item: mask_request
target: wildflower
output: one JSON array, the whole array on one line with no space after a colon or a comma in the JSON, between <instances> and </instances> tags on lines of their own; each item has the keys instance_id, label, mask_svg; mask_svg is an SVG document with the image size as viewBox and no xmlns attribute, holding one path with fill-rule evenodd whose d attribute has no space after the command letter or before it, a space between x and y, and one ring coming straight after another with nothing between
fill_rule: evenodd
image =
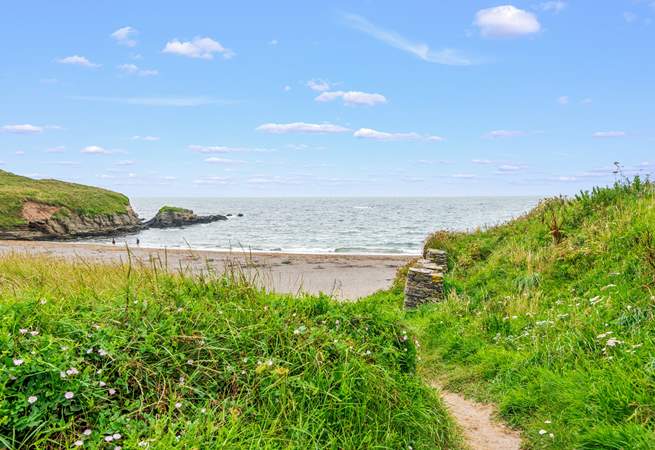
<instances>
[{"instance_id":1,"label":"wildflower","mask_svg":"<svg viewBox=\"0 0 655 450\"><path fill-rule=\"evenodd\" d=\"M94 330L99 330L100 328L101 327L97 324L93 324L95 325L92 325L92 328L96 329Z\"/></svg>"},{"instance_id":2,"label":"wildflower","mask_svg":"<svg viewBox=\"0 0 655 450\"><path fill-rule=\"evenodd\" d=\"M70 391L69 391L64 394L64 397L69 400L73 398L74 397L74 393Z\"/></svg>"},{"instance_id":3,"label":"wildflower","mask_svg":"<svg viewBox=\"0 0 655 450\"><path fill-rule=\"evenodd\" d=\"M545 420L544 423L547 424L551 424L552 423L551 420Z\"/></svg>"},{"instance_id":4,"label":"wildflower","mask_svg":"<svg viewBox=\"0 0 655 450\"><path fill-rule=\"evenodd\" d=\"M116 392L116 390L112 388L111 387L108 391L109 395L114 395Z\"/></svg>"},{"instance_id":5,"label":"wildflower","mask_svg":"<svg viewBox=\"0 0 655 450\"><path fill-rule=\"evenodd\" d=\"M66 378L66 373L64 371L60 371L60 378Z\"/></svg>"},{"instance_id":6,"label":"wildflower","mask_svg":"<svg viewBox=\"0 0 655 450\"><path fill-rule=\"evenodd\" d=\"M194 364L194 360L192 359L188 359L186 363L188 364L186 365L192 365Z\"/></svg>"},{"instance_id":7,"label":"wildflower","mask_svg":"<svg viewBox=\"0 0 655 450\"><path fill-rule=\"evenodd\" d=\"M244 363L247 363L248 362L248 358L246 357L244 357L243 360Z\"/></svg>"},{"instance_id":8,"label":"wildflower","mask_svg":"<svg viewBox=\"0 0 655 450\"><path fill-rule=\"evenodd\" d=\"M610 338L606 343L606 346L613 347L617 345L622 343L623 342L619 340L614 338Z\"/></svg>"},{"instance_id":9,"label":"wildflower","mask_svg":"<svg viewBox=\"0 0 655 450\"><path fill-rule=\"evenodd\" d=\"M366 356L371 355L371 351L369 350L368 349L365 353Z\"/></svg>"},{"instance_id":10,"label":"wildflower","mask_svg":"<svg viewBox=\"0 0 655 450\"><path fill-rule=\"evenodd\" d=\"M79 372L76 368L72 367L70 369L66 370L66 374L70 376L79 374Z\"/></svg>"},{"instance_id":11,"label":"wildflower","mask_svg":"<svg viewBox=\"0 0 655 450\"><path fill-rule=\"evenodd\" d=\"M116 446L115 445L114 450L122 450L122 447L120 446Z\"/></svg>"},{"instance_id":12,"label":"wildflower","mask_svg":"<svg viewBox=\"0 0 655 450\"><path fill-rule=\"evenodd\" d=\"M180 409L182 407L182 403L180 402L176 402L174 406L176 407L174 408Z\"/></svg>"},{"instance_id":13,"label":"wildflower","mask_svg":"<svg viewBox=\"0 0 655 450\"><path fill-rule=\"evenodd\" d=\"M22 328L20 329L19 330L20 334L23 335L28 333L28 329Z\"/></svg>"},{"instance_id":14,"label":"wildflower","mask_svg":"<svg viewBox=\"0 0 655 450\"><path fill-rule=\"evenodd\" d=\"M601 334L597 336L597 339L602 339L612 334L612 331L608 331L606 332Z\"/></svg>"},{"instance_id":15,"label":"wildflower","mask_svg":"<svg viewBox=\"0 0 655 450\"><path fill-rule=\"evenodd\" d=\"M108 354L106 350L102 349L99 349L98 352L99 355L104 357L105 356Z\"/></svg>"},{"instance_id":16,"label":"wildflower","mask_svg":"<svg viewBox=\"0 0 655 450\"><path fill-rule=\"evenodd\" d=\"M114 441L115 440L120 440L122 437L122 435L118 433L117 433L113 434Z\"/></svg>"},{"instance_id":17,"label":"wildflower","mask_svg":"<svg viewBox=\"0 0 655 450\"><path fill-rule=\"evenodd\" d=\"M114 440L113 436L109 435L110 436L107 436L103 439L107 442L112 442Z\"/></svg>"},{"instance_id":18,"label":"wildflower","mask_svg":"<svg viewBox=\"0 0 655 450\"><path fill-rule=\"evenodd\" d=\"M175 310L179 313L183 311L183 309L184 308L180 307Z\"/></svg>"},{"instance_id":19,"label":"wildflower","mask_svg":"<svg viewBox=\"0 0 655 450\"><path fill-rule=\"evenodd\" d=\"M104 387L106 386L106 382L102 381L99 381L99 385L100 387Z\"/></svg>"},{"instance_id":20,"label":"wildflower","mask_svg":"<svg viewBox=\"0 0 655 450\"><path fill-rule=\"evenodd\" d=\"M92 434L92 430L90 429L85 429L83 433L86 436L90 436Z\"/></svg>"},{"instance_id":21,"label":"wildflower","mask_svg":"<svg viewBox=\"0 0 655 450\"><path fill-rule=\"evenodd\" d=\"M35 330L34 330L30 332L30 335L33 336L33 337L38 335L39 333L39 331Z\"/></svg>"},{"instance_id":22,"label":"wildflower","mask_svg":"<svg viewBox=\"0 0 655 450\"><path fill-rule=\"evenodd\" d=\"M38 399L38 397L36 396L32 396L28 397L28 403L30 404L34 404Z\"/></svg>"},{"instance_id":23,"label":"wildflower","mask_svg":"<svg viewBox=\"0 0 655 450\"><path fill-rule=\"evenodd\" d=\"M149 443L146 441L140 441L138 444L139 447L144 447L144 448L149 446Z\"/></svg>"},{"instance_id":24,"label":"wildflower","mask_svg":"<svg viewBox=\"0 0 655 450\"><path fill-rule=\"evenodd\" d=\"M60 347L61 351L66 351L70 348L67 346L62 346Z\"/></svg>"},{"instance_id":25,"label":"wildflower","mask_svg":"<svg viewBox=\"0 0 655 450\"><path fill-rule=\"evenodd\" d=\"M549 433L549 437L552 438L554 438L554 434L553 433Z\"/></svg>"},{"instance_id":26,"label":"wildflower","mask_svg":"<svg viewBox=\"0 0 655 450\"><path fill-rule=\"evenodd\" d=\"M73 445L77 447L80 447L84 445L84 442L82 440L79 440L75 441Z\"/></svg>"},{"instance_id":27,"label":"wildflower","mask_svg":"<svg viewBox=\"0 0 655 450\"><path fill-rule=\"evenodd\" d=\"M93 352L93 348L88 349L86 350L86 354L91 354Z\"/></svg>"},{"instance_id":28,"label":"wildflower","mask_svg":"<svg viewBox=\"0 0 655 450\"><path fill-rule=\"evenodd\" d=\"M539 431L539 435L543 435L547 433L547 431L543 429L542 429L540 430Z\"/></svg>"},{"instance_id":29,"label":"wildflower","mask_svg":"<svg viewBox=\"0 0 655 450\"><path fill-rule=\"evenodd\" d=\"M206 408L202 407L204 408L201 408L201 413L204 414L206 413Z\"/></svg>"},{"instance_id":30,"label":"wildflower","mask_svg":"<svg viewBox=\"0 0 655 450\"><path fill-rule=\"evenodd\" d=\"M15 366L19 366L23 364L25 362L21 359L15 359L14 358L13 363Z\"/></svg>"},{"instance_id":31,"label":"wildflower","mask_svg":"<svg viewBox=\"0 0 655 450\"><path fill-rule=\"evenodd\" d=\"M44 298L42 298L39 303L42 305L45 305L47 302L48 301Z\"/></svg>"},{"instance_id":32,"label":"wildflower","mask_svg":"<svg viewBox=\"0 0 655 450\"><path fill-rule=\"evenodd\" d=\"M273 363L272 359L269 359L267 362L267 364L269 367L273 365Z\"/></svg>"},{"instance_id":33,"label":"wildflower","mask_svg":"<svg viewBox=\"0 0 655 450\"><path fill-rule=\"evenodd\" d=\"M185 382L185 378L184 377L180 377L179 379L179 383L180 385L184 385Z\"/></svg>"}]
</instances>

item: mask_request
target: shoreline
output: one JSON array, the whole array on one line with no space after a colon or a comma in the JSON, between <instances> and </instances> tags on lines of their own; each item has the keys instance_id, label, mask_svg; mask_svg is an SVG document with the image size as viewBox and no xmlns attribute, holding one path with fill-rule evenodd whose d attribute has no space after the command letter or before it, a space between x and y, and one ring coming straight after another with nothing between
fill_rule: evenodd
<instances>
[{"instance_id":1,"label":"shoreline","mask_svg":"<svg viewBox=\"0 0 655 450\"><path fill-rule=\"evenodd\" d=\"M418 255L398 255L331 253L297 253L206 250L171 248L130 247L120 244L112 245L88 242L34 241L0 240L0 256L10 253L49 256L70 261L80 261L110 264L127 262L129 256L141 264L148 264L155 258L166 265L168 270L178 272L202 273L210 270L220 274L236 265L258 286L269 291L285 294L307 293L316 295L323 292L338 299L356 299L390 287L398 269Z\"/></svg>"}]
</instances>

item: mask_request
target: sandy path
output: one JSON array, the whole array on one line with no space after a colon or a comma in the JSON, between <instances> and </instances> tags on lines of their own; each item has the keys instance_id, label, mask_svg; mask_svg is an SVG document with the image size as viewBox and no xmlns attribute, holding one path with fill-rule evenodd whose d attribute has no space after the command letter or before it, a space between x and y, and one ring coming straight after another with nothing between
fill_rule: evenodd
<instances>
[{"instance_id":1,"label":"sandy path","mask_svg":"<svg viewBox=\"0 0 655 450\"><path fill-rule=\"evenodd\" d=\"M356 299L389 287L394 279L397 269L407 263L412 257L404 256L329 254L245 253L172 249L129 248L134 260L147 265L153 258L165 264L172 271L182 270L197 273L209 269L220 274L228 268L238 265L257 284L271 291L294 294L304 292L315 294L322 292L340 299ZM87 243L28 241L0 241L0 255L11 252L47 255L66 259L108 263L127 262L128 256L126 248L120 245L112 246Z\"/></svg>"},{"instance_id":2,"label":"sandy path","mask_svg":"<svg viewBox=\"0 0 655 450\"><path fill-rule=\"evenodd\" d=\"M444 403L455 420L462 430L467 445L473 450L518 450L522 447L519 433L494 420L493 416L495 411L492 405L477 403L466 399L459 394L443 391L438 385L433 384L434 388L438 390Z\"/></svg>"}]
</instances>

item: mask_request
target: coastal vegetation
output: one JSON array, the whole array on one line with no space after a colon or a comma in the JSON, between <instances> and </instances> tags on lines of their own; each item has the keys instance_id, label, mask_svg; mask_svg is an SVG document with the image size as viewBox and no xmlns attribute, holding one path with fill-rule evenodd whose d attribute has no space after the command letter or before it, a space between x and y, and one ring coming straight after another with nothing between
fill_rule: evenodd
<instances>
[{"instance_id":1,"label":"coastal vegetation","mask_svg":"<svg viewBox=\"0 0 655 450\"><path fill-rule=\"evenodd\" d=\"M49 179L37 180L0 170L0 229L13 227L26 224L28 220L23 216L23 207L26 202L32 202L43 205L59 207L54 214L62 216L69 214L90 217L119 215L127 213L130 204L128 198L122 194L95 187Z\"/></svg>"},{"instance_id":2,"label":"coastal vegetation","mask_svg":"<svg viewBox=\"0 0 655 450\"><path fill-rule=\"evenodd\" d=\"M653 183L636 178L569 198L550 198L524 216L503 225L469 233L437 232L428 239L425 247L448 250L450 269L445 278L447 297L442 303L425 306L405 316L422 343L421 371L426 379L437 380L446 388L497 404L502 419L521 430L527 448L628 449L655 449L655 191ZM380 301L401 296L400 290L376 296Z\"/></svg>"},{"instance_id":3,"label":"coastal vegetation","mask_svg":"<svg viewBox=\"0 0 655 450\"><path fill-rule=\"evenodd\" d=\"M74 264L45 257L10 255L0 259L0 447L13 448L186 448L459 448L457 434L434 392L416 376L417 350L414 337L400 320L401 311L397 302L368 301L340 303L326 297L272 295L253 288L239 269L226 274L193 276L165 273L157 263L150 267Z\"/></svg>"}]
</instances>

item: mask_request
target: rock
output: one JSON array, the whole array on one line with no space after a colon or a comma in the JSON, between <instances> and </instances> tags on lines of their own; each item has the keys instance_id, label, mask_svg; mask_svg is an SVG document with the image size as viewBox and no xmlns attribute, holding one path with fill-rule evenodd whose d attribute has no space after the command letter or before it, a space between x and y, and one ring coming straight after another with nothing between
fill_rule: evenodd
<instances>
[{"instance_id":1,"label":"rock","mask_svg":"<svg viewBox=\"0 0 655 450\"><path fill-rule=\"evenodd\" d=\"M127 207L126 212L113 214L91 216L81 215L73 212L64 207L57 207L29 201L23 204L22 216L27 223L16 226L6 230L0 229L0 239L39 240L71 239L79 237L107 235L139 231L143 224L131 207Z\"/></svg>"},{"instance_id":2,"label":"rock","mask_svg":"<svg viewBox=\"0 0 655 450\"><path fill-rule=\"evenodd\" d=\"M215 222L216 221L227 220L226 216L220 215L198 216L192 210L181 208L165 206L160 209L154 218L148 221L143 224L144 228L164 228L177 227L189 225Z\"/></svg>"},{"instance_id":3,"label":"rock","mask_svg":"<svg viewBox=\"0 0 655 450\"><path fill-rule=\"evenodd\" d=\"M239 213L238 212L237 217L242 217L245 215L243 213Z\"/></svg>"},{"instance_id":4,"label":"rock","mask_svg":"<svg viewBox=\"0 0 655 450\"><path fill-rule=\"evenodd\" d=\"M423 259L419 259L415 265L408 270L404 294L405 294L404 304L405 308L414 308L425 303L441 301L444 298L443 275L446 270L445 262L447 258L446 252L431 253L428 251L429 256L433 256L433 260ZM435 259L444 264L436 263ZM439 256L434 258L435 254Z\"/></svg>"},{"instance_id":5,"label":"rock","mask_svg":"<svg viewBox=\"0 0 655 450\"><path fill-rule=\"evenodd\" d=\"M439 265L443 267L447 270L447 252L443 250L432 249L428 249L426 253L426 258L434 263Z\"/></svg>"}]
</instances>

